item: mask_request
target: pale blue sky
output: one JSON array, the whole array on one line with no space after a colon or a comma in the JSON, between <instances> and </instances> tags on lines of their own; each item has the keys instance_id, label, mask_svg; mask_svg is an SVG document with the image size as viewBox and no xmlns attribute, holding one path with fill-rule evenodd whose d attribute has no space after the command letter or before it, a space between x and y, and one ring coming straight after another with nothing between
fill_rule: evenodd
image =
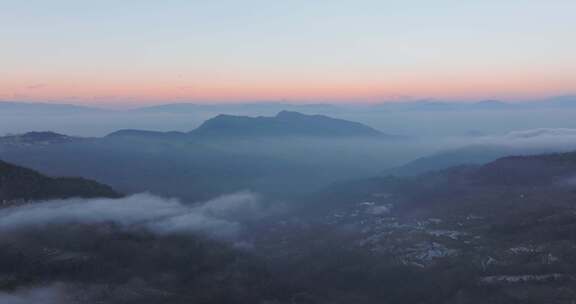
<instances>
[{"instance_id":1,"label":"pale blue sky","mask_svg":"<svg viewBox=\"0 0 576 304\"><path fill-rule=\"evenodd\" d=\"M200 99L213 100L286 98L308 100L362 98L368 99L402 95L425 97L480 98L552 95L573 93L576 87L576 0L436 0L278 1L214 1L136 0L97 1L61 0L0 0L0 64L2 68L0 83L0 98L92 101L97 100L171 100Z\"/></svg>"}]
</instances>

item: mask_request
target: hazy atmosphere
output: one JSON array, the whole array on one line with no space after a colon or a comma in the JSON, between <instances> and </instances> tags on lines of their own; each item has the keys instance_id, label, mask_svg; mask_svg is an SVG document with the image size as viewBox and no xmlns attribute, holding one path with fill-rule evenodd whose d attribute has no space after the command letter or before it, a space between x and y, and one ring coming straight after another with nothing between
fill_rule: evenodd
<instances>
[{"instance_id":1,"label":"hazy atmosphere","mask_svg":"<svg viewBox=\"0 0 576 304\"><path fill-rule=\"evenodd\" d=\"M404 1L284 1L112 1L0 1L0 223L0 304L194 303L203 304L531 304L535 303L570 304L576 302L576 153L576 2L568 0Z\"/></svg>"}]
</instances>

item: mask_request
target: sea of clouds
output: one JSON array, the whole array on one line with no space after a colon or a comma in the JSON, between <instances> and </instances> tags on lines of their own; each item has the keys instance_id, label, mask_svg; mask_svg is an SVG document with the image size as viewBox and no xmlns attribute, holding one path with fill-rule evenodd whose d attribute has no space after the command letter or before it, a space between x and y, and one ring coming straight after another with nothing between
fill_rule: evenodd
<instances>
[{"instance_id":1,"label":"sea of clouds","mask_svg":"<svg viewBox=\"0 0 576 304\"><path fill-rule=\"evenodd\" d=\"M40 228L45 225L56 224L90 224L113 223L127 230L145 229L159 235L165 235L177 233L190 233L201 234L220 239L232 239L238 236L242 228L242 222L265 216L272 212L270 208L264 207L260 196L250 192L240 192L221 196L205 202L194 204L185 204L176 199L169 199L149 194L139 194L117 199L100 198L96 199L72 199L45 201L32 203L0 210L0 229L5 233L24 228Z\"/></svg>"}]
</instances>

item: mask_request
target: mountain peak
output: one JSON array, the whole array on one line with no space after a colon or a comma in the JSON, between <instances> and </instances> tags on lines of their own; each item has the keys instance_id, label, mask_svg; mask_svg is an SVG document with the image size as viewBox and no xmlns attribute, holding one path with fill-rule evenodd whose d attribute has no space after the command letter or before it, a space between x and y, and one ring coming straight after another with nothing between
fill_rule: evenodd
<instances>
[{"instance_id":1,"label":"mountain peak","mask_svg":"<svg viewBox=\"0 0 576 304\"><path fill-rule=\"evenodd\" d=\"M330 117L322 115L309 115L293 111L281 111L275 116L271 117L261 116L257 117L239 116L222 114L206 121L198 128L190 133L193 135L236 137L270 137L287 136L342 137L365 136L382 136L384 134L368 126L355 122Z\"/></svg>"},{"instance_id":2,"label":"mountain peak","mask_svg":"<svg viewBox=\"0 0 576 304\"><path fill-rule=\"evenodd\" d=\"M34 131L21 134L13 135L8 135L0 137L0 144L49 144L70 142L79 139L79 138L66 135L50 131Z\"/></svg>"},{"instance_id":3,"label":"mountain peak","mask_svg":"<svg viewBox=\"0 0 576 304\"><path fill-rule=\"evenodd\" d=\"M294 111L283 110L283 111L278 112L278 114L274 117L278 118L283 119L304 118L302 117L313 117L315 116L307 115L306 115L302 113ZM314 115L317 116L319 115Z\"/></svg>"},{"instance_id":4,"label":"mountain peak","mask_svg":"<svg viewBox=\"0 0 576 304\"><path fill-rule=\"evenodd\" d=\"M112 138L126 138L135 137L133 138L142 137L152 138L173 137L177 137L183 135L184 133L176 131L163 132L161 131L139 130L135 129L123 129L112 132L105 137Z\"/></svg>"}]
</instances>

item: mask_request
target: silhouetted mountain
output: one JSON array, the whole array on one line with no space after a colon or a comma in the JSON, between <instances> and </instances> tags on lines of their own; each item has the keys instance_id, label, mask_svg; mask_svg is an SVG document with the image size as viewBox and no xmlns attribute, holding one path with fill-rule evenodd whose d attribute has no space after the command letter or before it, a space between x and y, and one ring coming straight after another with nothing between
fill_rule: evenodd
<instances>
[{"instance_id":1,"label":"silhouetted mountain","mask_svg":"<svg viewBox=\"0 0 576 304\"><path fill-rule=\"evenodd\" d=\"M107 186L87 179L66 177L56 178L47 177L33 170L0 161L0 201L4 206L12 204L36 200L58 199L76 197L86 198L101 197L110 197L108 198L120 197L120 195L111 188Z\"/></svg>"},{"instance_id":2,"label":"silhouetted mountain","mask_svg":"<svg viewBox=\"0 0 576 304\"><path fill-rule=\"evenodd\" d=\"M9 135L4 136L0 137L0 145L9 146L15 146L38 145L43 145L65 143L81 140L82 138L70 136L48 131L44 131L40 132L28 132L23 134Z\"/></svg>"},{"instance_id":3,"label":"silhouetted mountain","mask_svg":"<svg viewBox=\"0 0 576 304\"><path fill-rule=\"evenodd\" d=\"M443 111L447 111L456 110L462 107L464 105L461 103L450 102L431 100L418 100L416 101L394 102L387 102L379 104L372 106L372 109L379 111Z\"/></svg>"},{"instance_id":4,"label":"silhouetted mountain","mask_svg":"<svg viewBox=\"0 0 576 304\"><path fill-rule=\"evenodd\" d=\"M322 115L307 115L296 112L287 111L283 111L272 117L253 117L226 115L220 115L203 123L202 125L189 134L193 136L206 137L276 137L295 136L328 137L366 137L385 136L384 134L372 128L362 124L341 119L337 119Z\"/></svg>"},{"instance_id":5,"label":"silhouetted mountain","mask_svg":"<svg viewBox=\"0 0 576 304\"><path fill-rule=\"evenodd\" d=\"M504 109L509 109L514 107L514 105L512 104L501 101L495 100L483 100L485 101L481 101L468 105L468 108L473 109L489 109L493 110Z\"/></svg>"},{"instance_id":6,"label":"silhouetted mountain","mask_svg":"<svg viewBox=\"0 0 576 304\"><path fill-rule=\"evenodd\" d=\"M547 98L535 101L525 102L507 102L496 100L486 100L475 102L465 102L434 100L422 100L398 102L387 102L379 104L373 106L372 109L378 111L424 111L454 111L477 110L505 110L516 109L514 110L531 109L562 108L569 108L576 107L576 96L572 95L566 95Z\"/></svg>"},{"instance_id":7,"label":"silhouetted mountain","mask_svg":"<svg viewBox=\"0 0 576 304\"><path fill-rule=\"evenodd\" d=\"M519 151L509 147L488 145L476 145L465 147L446 151L423 157L417 159L398 167L388 169L383 172L383 175L406 176L410 176L417 175L431 171L442 170L453 166L464 165L484 164L504 156L518 153Z\"/></svg>"},{"instance_id":8,"label":"silhouetted mountain","mask_svg":"<svg viewBox=\"0 0 576 304\"><path fill-rule=\"evenodd\" d=\"M160 138L167 139L186 139L196 138L201 139L244 138L273 137L323 137L327 138L338 137L366 137L401 138L396 136L386 135L368 126L355 122L330 117L322 115L308 115L297 112L287 111L281 111L276 116L270 117L261 116L257 117L241 116L222 114L206 121L196 129L186 133L174 131L168 132L129 129L116 131L106 136L110 138L126 138L135 137L156 139ZM173 105L177 106L187 106L185 105Z\"/></svg>"},{"instance_id":9,"label":"silhouetted mountain","mask_svg":"<svg viewBox=\"0 0 576 304\"><path fill-rule=\"evenodd\" d=\"M571 152L567 153L559 153L539 155L521 156L512 156L498 159L479 168L474 177L486 183L498 186L526 186L541 187L559 185L567 186L571 187L576 186L576 152Z\"/></svg>"},{"instance_id":10,"label":"silhouetted mountain","mask_svg":"<svg viewBox=\"0 0 576 304\"><path fill-rule=\"evenodd\" d=\"M478 144L440 152L429 156L425 156L409 162L401 166L384 170L383 175L406 176L411 176L433 171L446 169L450 167L464 165L479 165L488 163L502 157L510 155L533 155L545 153L551 153L559 151L565 151L569 149L552 144L549 146L544 145L540 146L536 145L532 146L496 145L482 145ZM520 137L523 136L527 137L531 136L546 135L546 130L536 130L532 132L520 133L514 136Z\"/></svg>"},{"instance_id":11,"label":"silhouetted mountain","mask_svg":"<svg viewBox=\"0 0 576 304\"><path fill-rule=\"evenodd\" d=\"M113 137L117 138L126 137L138 137L159 138L178 138L183 136L187 133L175 131L164 132L156 131L143 130L125 129L123 130L119 130L109 134L105 137Z\"/></svg>"},{"instance_id":12,"label":"silhouetted mountain","mask_svg":"<svg viewBox=\"0 0 576 304\"><path fill-rule=\"evenodd\" d=\"M475 110L498 110L509 109L517 107L520 107L519 104L514 104L496 100L486 100L475 102L457 102L434 100L421 100L417 101L393 102L388 102L375 105L373 108L377 110L394 111L452 111Z\"/></svg>"},{"instance_id":13,"label":"silhouetted mountain","mask_svg":"<svg viewBox=\"0 0 576 304\"><path fill-rule=\"evenodd\" d=\"M334 204L358 201L395 201L396 208L431 216L451 216L456 214L451 212L474 214L485 216L499 217L511 212L527 212L537 207L550 208L561 206L571 208L576 188L576 152L504 157L483 165L474 165L458 166L407 177L380 177L337 183L324 192L320 200ZM513 203L516 209L508 209Z\"/></svg>"},{"instance_id":14,"label":"silhouetted mountain","mask_svg":"<svg viewBox=\"0 0 576 304\"><path fill-rule=\"evenodd\" d=\"M273 117L253 117L221 115L208 121L197 129L188 133L138 130L120 130L102 138L73 138L65 144L45 144L42 140L69 140L66 136L49 133L34 133L7 138L18 144L0 144L0 157L13 163L35 169L56 176L83 176L110 185L124 193L132 193L148 191L158 194L183 198L189 201L206 199L219 194L249 189L267 194L272 193L282 195L305 192L325 186L333 181L375 174L375 169L384 164L378 150L387 149L388 139L397 139L362 124L318 115L308 115L285 111ZM34 139L30 144L21 144L17 139L30 137ZM357 149L361 145L371 145L371 150ZM328 153L337 149L340 153Z\"/></svg>"}]
</instances>

